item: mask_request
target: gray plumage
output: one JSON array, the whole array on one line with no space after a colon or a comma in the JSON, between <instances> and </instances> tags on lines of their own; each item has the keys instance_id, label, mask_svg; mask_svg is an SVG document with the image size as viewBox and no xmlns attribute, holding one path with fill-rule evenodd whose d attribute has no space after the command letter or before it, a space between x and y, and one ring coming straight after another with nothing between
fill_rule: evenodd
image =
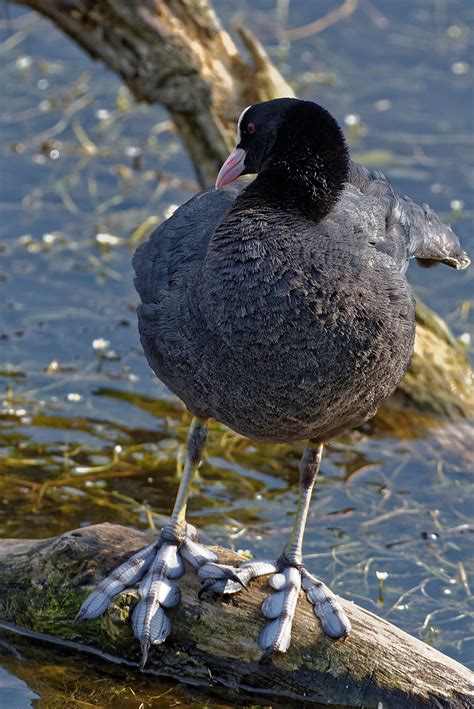
<instances>
[{"instance_id":1,"label":"gray plumage","mask_svg":"<svg viewBox=\"0 0 474 709\"><path fill-rule=\"evenodd\" d=\"M351 162L348 183L333 210L317 224L297 214L252 208L234 213L230 210L247 183L197 194L154 231L148 242L140 246L134 258L135 284L143 304L138 309L140 337L151 368L196 416L215 418L248 437L276 441L310 438L320 442L369 418L397 386L409 364L413 349L415 324L413 298L404 274L409 258L429 259L460 268L469 263L454 233L426 206L421 207L408 198L395 195L386 177Z\"/></svg>"}]
</instances>

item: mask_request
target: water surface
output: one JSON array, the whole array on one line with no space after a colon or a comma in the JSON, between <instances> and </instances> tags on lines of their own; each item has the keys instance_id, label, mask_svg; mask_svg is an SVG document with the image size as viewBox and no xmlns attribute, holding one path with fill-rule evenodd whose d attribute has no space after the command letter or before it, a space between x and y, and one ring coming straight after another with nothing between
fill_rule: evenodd
<instances>
[{"instance_id":1,"label":"water surface","mask_svg":"<svg viewBox=\"0 0 474 709\"><path fill-rule=\"evenodd\" d=\"M131 258L139 227L162 219L197 189L189 161L162 108L137 105L115 75L93 62L44 20L13 5L1 24L2 102L0 125L2 163L0 243L1 330L0 369L2 392L0 435L2 454L0 536L42 538L82 525L107 521L144 528L161 522L170 509L178 484L176 459L182 454L189 418L182 406L150 372L140 349L135 322L136 295L132 285ZM473 253L472 24L474 9L469 1L363 2L352 17L319 34L289 42L278 39L278 28L302 26L336 5L332 2L277 2L270 0L230 3L219 0L215 7L228 27L234 15L253 28L300 95L323 102L345 126L355 156L387 172L399 192L429 203L452 223L467 250ZM407 440L397 440L381 432L349 432L327 447L305 538L308 566L335 589L466 664L473 666L472 575L467 527L472 507L469 456L443 448L435 431L420 440L414 431ZM232 434L216 424L211 430L209 458L203 466L190 505L190 518L202 530L202 538L267 557L278 553L290 529L297 498L298 458L303 446L264 446ZM12 707L99 706L204 706L207 697L79 657L29 645L6 635L1 640L0 705ZM450 269L422 270L411 266L409 276L416 293L447 320L456 335L467 342L473 331L470 309L474 270L458 273ZM387 573L380 602L379 575Z\"/></svg>"}]
</instances>

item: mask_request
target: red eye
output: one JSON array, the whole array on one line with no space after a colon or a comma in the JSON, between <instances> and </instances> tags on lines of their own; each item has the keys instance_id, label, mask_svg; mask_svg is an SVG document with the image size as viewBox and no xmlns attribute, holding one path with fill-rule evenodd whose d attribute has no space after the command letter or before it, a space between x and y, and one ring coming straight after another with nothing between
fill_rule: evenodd
<instances>
[{"instance_id":1,"label":"red eye","mask_svg":"<svg viewBox=\"0 0 474 709\"><path fill-rule=\"evenodd\" d=\"M254 123L249 123L247 127L247 131L250 135L251 134L255 133L256 128Z\"/></svg>"}]
</instances>

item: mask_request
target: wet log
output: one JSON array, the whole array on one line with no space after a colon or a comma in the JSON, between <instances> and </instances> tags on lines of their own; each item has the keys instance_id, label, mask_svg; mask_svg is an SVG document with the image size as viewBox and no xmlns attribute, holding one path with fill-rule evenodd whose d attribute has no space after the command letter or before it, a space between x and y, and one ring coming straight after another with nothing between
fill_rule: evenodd
<instances>
[{"instance_id":1,"label":"wet log","mask_svg":"<svg viewBox=\"0 0 474 709\"><path fill-rule=\"evenodd\" d=\"M361 607L343 600L344 607L353 625L353 633L345 640L335 641L323 636L305 596L300 596L290 651L262 664L256 638L264 623L259 607L268 592L264 579L254 581L249 589L226 601L209 595L199 598L200 582L191 568L178 582L182 595L182 604L169 612L173 630L165 644L151 649L146 671L190 683L205 685L213 693L224 697L229 687L261 698L291 701L292 705L326 703L338 705L412 709L424 707L459 709L473 707L472 676L465 667ZM139 664L140 647L131 632L129 617L137 596L136 591L122 592L106 614L95 621L75 622L74 618L87 592L119 563L150 541L150 535L118 526L103 524L80 529L46 540L0 540L0 619L19 628L48 635L51 640L60 639L90 651L98 651ZM238 554L216 547L220 559L231 564L239 560Z\"/></svg>"}]
</instances>

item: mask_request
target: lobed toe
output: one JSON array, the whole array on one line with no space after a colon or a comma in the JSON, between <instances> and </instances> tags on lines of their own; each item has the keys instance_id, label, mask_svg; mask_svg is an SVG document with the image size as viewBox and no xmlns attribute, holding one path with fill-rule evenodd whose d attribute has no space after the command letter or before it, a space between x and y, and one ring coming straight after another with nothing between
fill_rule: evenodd
<instances>
[{"instance_id":1,"label":"lobed toe","mask_svg":"<svg viewBox=\"0 0 474 709\"><path fill-rule=\"evenodd\" d=\"M130 557L128 560L112 571L84 601L76 617L76 620L94 619L98 617L106 611L112 600L116 595L128 587L139 581L149 568L154 558L157 547L157 542L154 542Z\"/></svg>"},{"instance_id":2,"label":"lobed toe","mask_svg":"<svg viewBox=\"0 0 474 709\"><path fill-rule=\"evenodd\" d=\"M166 580L162 580L160 584L157 593L157 601L162 607L167 608L171 608L176 606L180 602L180 598L181 594L178 586Z\"/></svg>"},{"instance_id":3,"label":"lobed toe","mask_svg":"<svg viewBox=\"0 0 474 709\"><path fill-rule=\"evenodd\" d=\"M182 557L188 561L195 569L199 569L200 567L209 562L217 562L217 555L205 546L196 542L192 539L186 539L180 550Z\"/></svg>"},{"instance_id":4,"label":"lobed toe","mask_svg":"<svg viewBox=\"0 0 474 709\"><path fill-rule=\"evenodd\" d=\"M306 593L308 600L313 606L313 612L320 622L323 630L329 637L336 638L347 637L350 633L352 629L351 625L342 607L334 593L322 582L310 574L305 570L303 570L302 586Z\"/></svg>"},{"instance_id":5,"label":"lobed toe","mask_svg":"<svg viewBox=\"0 0 474 709\"><path fill-rule=\"evenodd\" d=\"M291 642L291 631L292 619L285 617L280 617L265 626L258 637L258 644L261 649L267 652L286 652Z\"/></svg>"},{"instance_id":6,"label":"lobed toe","mask_svg":"<svg viewBox=\"0 0 474 709\"><path fill-rule=\"evenodd\" d=\"M269 596L263 601L262 608L262 612L265 617L270 619L274 619L279 617L282 613L284 608L285 600L285 593L283 590L276 592Z\"/></svg>"},{"instance_id":7,"label":"lobed toe","mask_svg":"<svg viewBox=\"0 0 474 709\"><path fill-rule=\"evenodd\" d=\"M277 591L283 589L286 584L286 579L284 573L277 573L272 575L268 582L271 588Z\"/></svg>"}]
</instances>

